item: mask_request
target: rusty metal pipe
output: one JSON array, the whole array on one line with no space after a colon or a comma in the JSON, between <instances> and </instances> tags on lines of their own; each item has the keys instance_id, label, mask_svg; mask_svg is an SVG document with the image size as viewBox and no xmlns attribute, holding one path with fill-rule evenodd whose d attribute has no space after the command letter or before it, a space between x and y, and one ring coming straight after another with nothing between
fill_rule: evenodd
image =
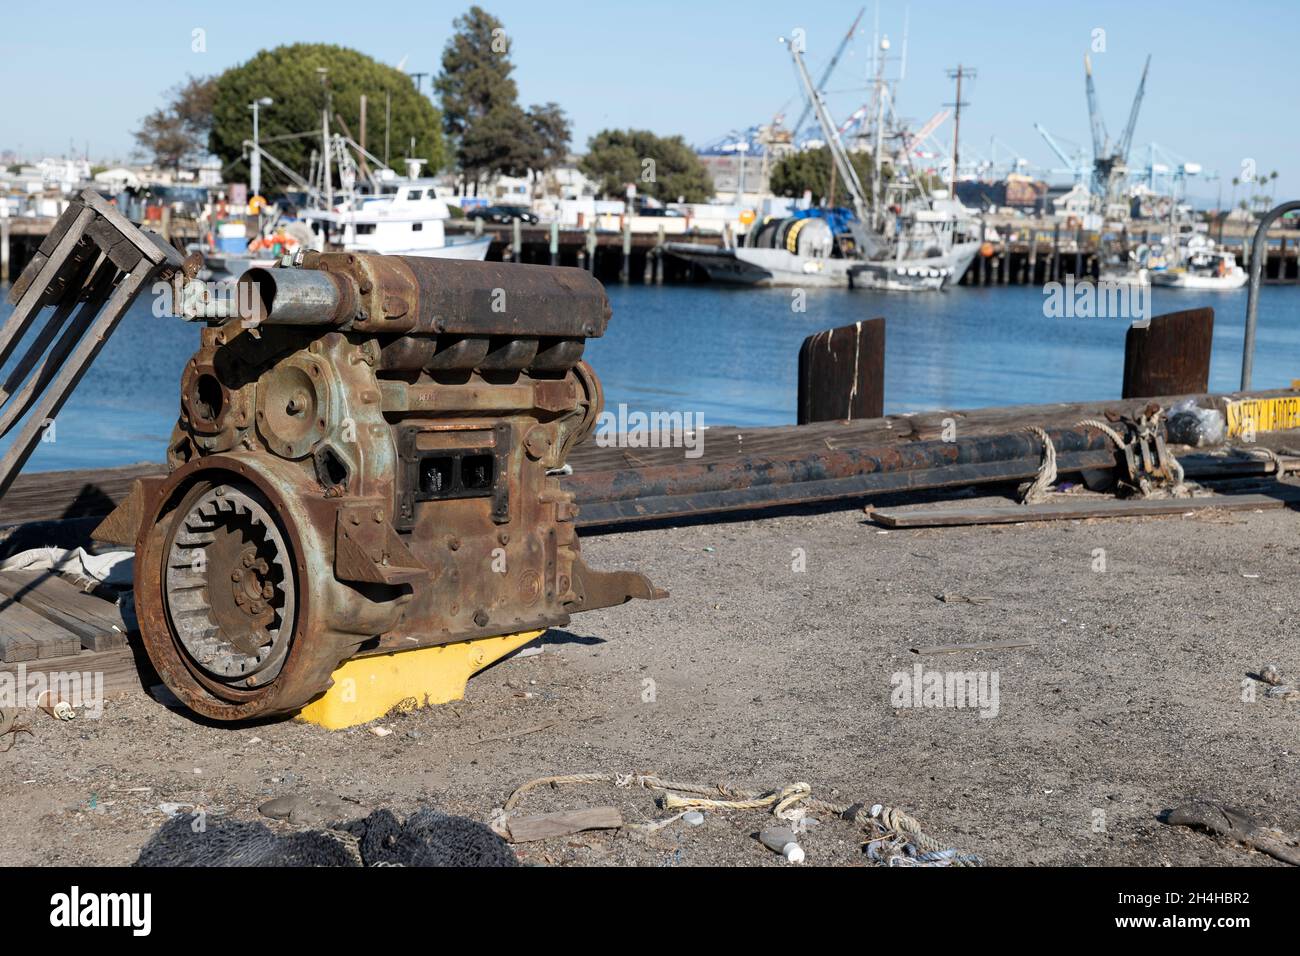
<instances>
[{"instance_id":1,"label":"rusty metal pipe","mask_svg":"<svg viewBox=\"0 0 1300 956\"><path fill-rule=\"evenodd\" d=\"M253 317L261 324L324 326L341 324L351 319L355 308L353 291L345 286L346 281L328 272L293 268L267 268L255 267L245 272L238 281L240 286L251 286L251 295L245 294L237 300L251 303L255 313Z\"/></svg>"},{"instance_id":2,"label":"rusty metal pipe","mask_svg":"<svg viewBox=\"0 0 1300 956\"><path fill-rule=\"evenodd\" d=\"M1027 433L994 436L982 436L950 442L932 441L827 450L795 459L764 457L741 457L723 462L692 463L576 474L566 482L577 503L680 496L772 485L786 485L867 475L1024 460L1038 461L1043 451L1039 438ZM1049 430L1057 455L1114 450L1111 441L1093 428Z\"/></svg>"}]
</instances>

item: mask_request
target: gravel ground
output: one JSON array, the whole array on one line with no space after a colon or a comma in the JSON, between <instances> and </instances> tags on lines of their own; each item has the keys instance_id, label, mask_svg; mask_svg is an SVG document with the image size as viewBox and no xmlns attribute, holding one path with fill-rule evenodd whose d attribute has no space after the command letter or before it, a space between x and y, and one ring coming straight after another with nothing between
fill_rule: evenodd
<instances>
[{"instance_id":1,"label":"gravel ground","mask_svg":"<svg viewBox=\"0 0 1300 956\"><path fill-rule=\"evenodd\" d=\"M1273 865L1269 857L1157 820L1161 811L1198 795L1241 807L1281 830L1300 833L1297 702L1270 698L1248 677L1269 662L1300 678L1300 652L1290 631L1300 550L1300 517L1289 511L883 532L855 509L594 536L583 543L592 567L646 570L673 598L578 615L568 630L547 633L542 652L505 660L471 680L466 700L335 733L291 721L232 728L206 725L141 693L112 699L101 719L61 723L38 713L0 761L0 864L129 864L164 818L163 804L193 805L250 820L270 797L321 792L400 813L424 804L485 820L516 786L536 776L594 771L655 773L666 778L765 789L805 780L823 800L890 804L912 813L936 838L997 865ZM784 865L753 838L769 816L747 811L709 814L699 828L676 823L648 836L595 832L520 846L523 861L572 865ZM975 671L997 681L996 707L902 707L897 677L919 665L929 671ZM635 823L663 817L646 791L596 784L535 791L522 800L521 813L615 804ZM866 864L854 827L831 818L801 838L812 864ZM1027 639L1031 647L917 656L917 646Z\"/></svg>"}]
</instances>

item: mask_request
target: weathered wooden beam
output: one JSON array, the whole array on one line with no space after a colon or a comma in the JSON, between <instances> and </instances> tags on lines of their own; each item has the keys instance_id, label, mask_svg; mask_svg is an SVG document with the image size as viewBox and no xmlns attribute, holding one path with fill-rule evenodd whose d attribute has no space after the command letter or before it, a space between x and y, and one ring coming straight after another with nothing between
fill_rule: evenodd
<instances>
[{"instance_id":1,"label":"weathered wooden beam","mask_svg":"<svg viewBox=\"0 0 1300 956\"><path fill-rule=\"evenodd\" d=\"M1220 495L1187 499L1111 499L1066 501L1027 506L1017 505L999 505L976 508L966 507L955 508L947 507L873 511L870 516L876 523L888 528L946 527L1097 518L1167 516L1207 510L1244 511L1277 509L1300 503L1300 490L1287 486L1280 486L1277 492L1269 494Z\"/></svg>"}]
</instances>

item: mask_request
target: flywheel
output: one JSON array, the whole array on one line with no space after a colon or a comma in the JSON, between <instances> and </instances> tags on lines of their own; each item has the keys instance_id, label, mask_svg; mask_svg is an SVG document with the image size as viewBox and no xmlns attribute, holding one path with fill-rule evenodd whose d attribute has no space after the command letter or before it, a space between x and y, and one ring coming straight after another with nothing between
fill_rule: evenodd
<instances>
[{"instance_id":1,"label":"flywheel","mask_svg":"<svg viewBox=\"0 0 1300 956\"><path fill-rule=\"evenodd\" d=\"M296 600L291 553L284 536L261 495L251 487L233 482L198 487L183 501L173 520L166 547L167 560L164 579L165 610L174 635L193 667L212 682L245 689L262 688L274 680L284 665L295 628Z\"/></svg>"}]
</instances>

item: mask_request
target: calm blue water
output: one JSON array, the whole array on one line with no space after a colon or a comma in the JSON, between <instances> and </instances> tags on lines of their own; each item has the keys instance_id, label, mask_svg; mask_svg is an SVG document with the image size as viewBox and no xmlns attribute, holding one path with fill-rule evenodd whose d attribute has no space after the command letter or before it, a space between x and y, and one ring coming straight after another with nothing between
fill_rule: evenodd
<instances>
[{"instance_id":1,"label":"calm blue water","mask_svg":"<svg viewBox=\"0 0 1300 956\"><path fill-rule=\"evenodd\" d=\"M772 425L794 422L798 349L804 337L818 330L876 316L887 317L886 408L889 412L1059 401L1102 400L1119 396L1126 320L1045 318L1042 291L1035 287L959 288L941 294L891 295L841 290L808 291L805 313L792 312L790 290L737 289L702 285L652 287L611 285L609 291L615 314L605 338L589 343L587 354L606 386L608 408L702 412L706 424ZM153 318L145 301L132 310L57 419L55 441L41 444L27 467L31 471L116 465L146 460L161 461L177 412L179 378L184 363L197 346L198 329L174 318ZM1261 299L1254 383L1256 388L1283 387L1300 376L1300 288L1266 286ZM1246 292L1216 294L1156 290L1154 313L1206 305L1217 309L1211 388L1228 392L1238 386ZM7 302L0 302L0 322L12 311Z\"/></svg>"}]
</instances>

